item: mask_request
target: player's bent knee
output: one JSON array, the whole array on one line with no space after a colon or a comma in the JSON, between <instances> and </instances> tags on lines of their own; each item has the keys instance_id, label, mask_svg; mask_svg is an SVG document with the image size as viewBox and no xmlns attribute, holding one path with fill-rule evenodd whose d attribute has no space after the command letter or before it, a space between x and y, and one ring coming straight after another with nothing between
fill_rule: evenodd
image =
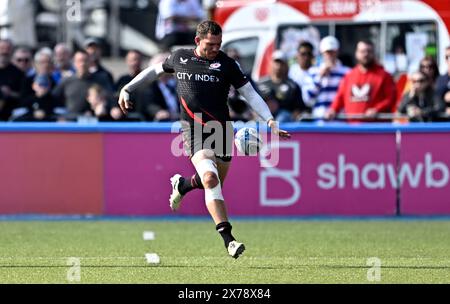
<instances>
[{"instance_id":1,"label":"player's bent knee","mask_svg":"<svg viewBox=\"0 0 450 304\"><path fill-rule=\"evenodd\" d=\"M206 172L203 176L202 181L204 182L202 182L205 189L212 189L218 186L220 182L218 176L213 172Z\"/></svg>"},{"instance_id":2,"label":"player's bent knee","mask_svg":"<svg viewBox=\"0 0 450 304\"><path fill-rule=\"evenodd\" d=\"M208 181L213 178L218 179L218 170L216 165L214 161L210 159L203 159L195 165L195 167L201 179L203 184L205 185L205 177Z\"/></svg>"},{"instance_id":3,"label":"player's bent knee","mask_svg":"<svg viewBox=\"0 0 450 304\"><path fill-rule=\"evenodd\" d=\"M195 167L198 173L202 180L205 190L205 201L207 204L211 202L219 200L219 201L223 201L224 199L222 194L222 190L218 172L215 162L210 159L201 160Z\"/></svg>"},{"instance_id":4,"label":"player's bent knee","mask_svg":"<svg viewBox=\"0 0 450 304\"><path fill-rule=\"evenodd\" d=\"M218 184L215 188L209 189L205 189L205 202L206 204L210 203L214 201L224 201L224 196L223 198L222 190L220 184Z\"/></svg>"}]
</instances>

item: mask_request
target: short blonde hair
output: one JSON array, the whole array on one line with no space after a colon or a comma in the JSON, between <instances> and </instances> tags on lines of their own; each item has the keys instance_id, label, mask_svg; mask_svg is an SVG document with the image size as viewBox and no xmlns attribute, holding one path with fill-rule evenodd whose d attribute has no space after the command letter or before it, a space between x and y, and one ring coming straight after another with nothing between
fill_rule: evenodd
<instances>
[{"instance_id":1,"label":"short blonde hair","mask_svg":"<svg viewBox=\"0 0 450 304\"><path fill-rule=\"evenodd\" d=\"M104 98L108 97L107 96L105 89L101 86L97 84L93 84L95 85L90 86L88 90L88 93L95 93L99 96Z\"/></svg>"}]
</instances>

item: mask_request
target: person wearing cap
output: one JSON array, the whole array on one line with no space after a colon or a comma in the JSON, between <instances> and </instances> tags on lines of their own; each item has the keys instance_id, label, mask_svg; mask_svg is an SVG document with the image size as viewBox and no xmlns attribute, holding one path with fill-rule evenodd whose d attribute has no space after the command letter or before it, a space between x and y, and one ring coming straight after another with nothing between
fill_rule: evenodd
<instances>
[{"instance_id":1,"label":"person wearing cap","mask_svg":"<svg viewBox=\"0 0 450 304\"><path fill-rule=\"evenodd\" d=\"M102 47L100 40L96 38L88 38L84 43L84 47L89 56L90 64L89 68L89 72L95 76L93 77L101 78L99 79L105 78L104 82L108 84L103 88L110 92L113 92L114 86L114 79L111 73L101 64L102 52Z\"/></svg>"},{"instance_id":2,"label":"person wearing cap","mask_svg":"<svg viewBox=\"0 0 450 304\"><path fill-rule=\"evenodd\" d=\"M318 66L312 67L310 71L312 82L306 87L309 97L309 106L312 106L312 116L316 119L323 119L333 100L338 90L339 85L344 76L350 71L350 68L343 65L338 58L340 43L334 36L327 36L322 39L320 43L320 50L322 57L322 63Z\"/></svg>"},{"instance_id":3,"label":"person wearing cap","mask_svg":"<svg viewBox=\"0 0 450 304\"><path fill-rule=\"evenodd\" d=\"M349 117L349 121L355 122L362 121L376 121L376 116L380 113L391 113L395 111L396 103L396 87L392 77L381 65L377 63L375 57L374 44L368 40L362 40L357 43L356 52L355 56L358 64L345 76L340 85L337 93L330 108L326 114L325 118L329 120L334 119L339 112L343 110L346 115L350 116L363 115L363 118L355 117L353 118Z\"/></svg>"},{"instance_id":4,"label":"person wearing cap","mask_svg":"<svg viewBox=\"0 0 450 304\"><path fill-rule=\"evenodd\" d=\"M289 69L287 56L282 51L278 50L273 53L272 58L269 76L262 79L258 82L258 87L261 94L267 103L272 114L278 122L291 122L299 119L301 113L305 111L306 107L303 101L301 90L297 83L288 77L288 73Z\"/></svg>"}]
</instances>

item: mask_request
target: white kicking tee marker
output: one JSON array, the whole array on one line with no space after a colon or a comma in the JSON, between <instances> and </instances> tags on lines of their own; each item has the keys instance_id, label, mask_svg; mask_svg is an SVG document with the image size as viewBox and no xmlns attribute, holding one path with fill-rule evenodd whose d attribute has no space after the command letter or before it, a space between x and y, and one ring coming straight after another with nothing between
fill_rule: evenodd
<instances>
[{"instance_id":1,"label":"white kicking tee marker","mask_svg":"<svg viewBox=\"0 0 450 304\"><path fill-rule=\"evenodd\" d=\"M152 231L144 231L143 233L143 237L144 241L148 241L155 240L155 233Z\"/></svg>"},{"instance_id":2,"label":"white kicking tee marker","mask_svg":"<svg viewBox=\"0 0 450 304\"><path fill-rule=\"evenodd\" d=\"M153 253L148 253L150 254L146 254L145 256L148 264L159 264L160 262L160 258L157 254Z\"/></svg>"}]
</instances>

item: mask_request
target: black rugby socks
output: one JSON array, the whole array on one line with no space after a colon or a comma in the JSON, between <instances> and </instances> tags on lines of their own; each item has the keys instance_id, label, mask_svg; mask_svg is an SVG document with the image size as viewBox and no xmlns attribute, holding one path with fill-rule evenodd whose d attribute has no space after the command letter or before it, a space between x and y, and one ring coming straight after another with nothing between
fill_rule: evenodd
<instances>
[{"instance_id":1,"label":"black rugby socks","mask_svg":"<svg viewBox=\"0 0 450 304\"><path fill-rule=\"evenodd\" d=\"M232 229L232 227L230 223L228 222L224 222L222 223L221 223L216 226L216 230L219 232L223 239L225 244L225 246L227 249L230 242L235 241L235 239L231 233Z\"/></svg>"},{"instance_id":2,"label":"black rugby socks","mask_svg":"<svg viewBox=\"0 0 450 304\"><path fill-rule=\"evenodd\" d=\"M182 196L183 195L184 195L191 191L195 189L202 189L204 188L199 175L196 173L195 175L190 178L181 178L178 186L178 190Z\"/></svg>"}]
</instances>

